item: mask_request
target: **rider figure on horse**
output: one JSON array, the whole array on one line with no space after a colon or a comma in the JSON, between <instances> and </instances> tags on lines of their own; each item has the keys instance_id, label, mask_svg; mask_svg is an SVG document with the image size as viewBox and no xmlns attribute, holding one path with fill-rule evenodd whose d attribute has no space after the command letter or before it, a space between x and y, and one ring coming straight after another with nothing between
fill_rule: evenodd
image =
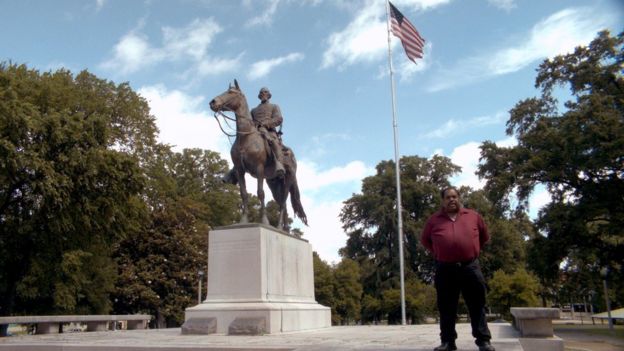
<instances>
[{"instance_id":1,"label":"rider figure on horse","mask_svg":"<svg viewBox=\"0 0 624 351\"><path fill-rule=\"evenodd\" d=\"M281 177L285 174L282 158L282 144L276 128L282 125L283 119L279 106L271 103L269 101L272 96L268 88L264 87L260 89L258 97L261 101L259 105L251 110L252 119L255 121L259 131L267 141L272 151L274 157L276 174Z\"/></svg>"},{"instance_id":2,"label":"rider figure on horse","mask_svg":"<svg viewBox=\"0 0 624 351\"><path fill-rule=\"evenodd\" d=\"M259 131L267 142L272 152L275 163L275 173L278 177L282 177L286 174L282 158L283 152L282 153L281 131L277 132L277 127L281 126L283 119L279 105L268 102L272 96L268 88L264 87L260 89L258 97L261 101L259 105L251 110L251 115ZM235 184L237 182L236 177L235 170L231 169L222 179L225 183L231 183Z\"/></svg>"}]
</instances>

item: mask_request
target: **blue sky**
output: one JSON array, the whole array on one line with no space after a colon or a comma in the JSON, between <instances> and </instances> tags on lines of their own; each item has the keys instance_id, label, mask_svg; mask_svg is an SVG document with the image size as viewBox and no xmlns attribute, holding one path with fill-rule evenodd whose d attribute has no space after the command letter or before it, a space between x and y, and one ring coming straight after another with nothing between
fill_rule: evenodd
<instances>
[{"instance_id":1,"label":"blue sky","mask_svg":"<svg viewBox=\"0 0 624 351\"><path fill-rule=\"evenodd\" d=\"M337 251L346 241L338 217L343 201L360 190L361 179L373 173L377 162L394 158L385 0L160 0L0 0L0 61L11 61L44 71L66 68L76 73L85 68L98 76L118 83L127 82L148 100L160 130L160 141L182 148L196 147L218 151L229 161L229 140L220 133L207 103L237 78L252 107L258 103L257 92L263 86L269 87L285 118L283 141L295 151L299 164L298 177L310 226L301 228L317 252L327 261L339 261ZM448 156L464 170L454 181L460 185L483 186L474 173L479 156L478 145L487 139L507 146L515 143L504 132L509 110L520 100L538 94L533 86L536 68L546 58L572 51L575 46L588 44L602 28L615 34L624 29L624 3L616 0L531 0L397 0L393 2L427 40L424 58L415 64L407 60L398 39L392 38L400 154L428 157L436 153ZM532 200L533 213L549 198L539 191Z\"/></svg>"}]
</instances>

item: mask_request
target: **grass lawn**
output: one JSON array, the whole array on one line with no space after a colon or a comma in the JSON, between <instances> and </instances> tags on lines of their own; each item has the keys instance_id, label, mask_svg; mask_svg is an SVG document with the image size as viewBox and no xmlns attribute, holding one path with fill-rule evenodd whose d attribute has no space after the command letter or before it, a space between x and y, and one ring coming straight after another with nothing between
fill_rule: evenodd
<instances>
[{"instance_id":1,"label":"grass lawn","mask_svg":"<svg viewBox=\"0 0 624 351\"><path fill-rule=\"evenodd\" d=\"M553 325L555 335L563 339L566 351L581 351L579 350L603 351L624 350L624 325L615 325L613 331L609 330L607 323L603 325L597 324L598 325L586 324L583 325L577 324L572 325L560 324Z\"/></svg>"},{"instance_id":2,"label":"grass lawn","mask_svg":"<svg viewBox=\"0 0 624 351\"><path fill-rule=\"evenodd\" d=\"M561 324L556 324L553 326L556 334L561 331L564 335L570 332L576 332L588 335L588 336L607 337L613 337L617 339L624 340L624 325L614 325L614 331L609 330L609 328L607 324L602 325L598 324L594 325L590 324L586 324L582 325L578 324L571 325Z\"/></svg>"}]
</instances>

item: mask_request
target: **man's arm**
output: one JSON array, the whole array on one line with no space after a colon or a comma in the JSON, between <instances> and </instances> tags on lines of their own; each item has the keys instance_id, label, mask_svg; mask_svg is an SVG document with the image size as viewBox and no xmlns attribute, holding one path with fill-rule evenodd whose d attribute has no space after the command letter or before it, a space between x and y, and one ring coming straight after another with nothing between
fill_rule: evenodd
<instances>
[{"instance_id":1,"label":"man's arm","mask_svg":"<svg viewBox=\"0 0 624 351\"><path fill-rule=\"evenodd\" d=\"M273 107L270 121L266 121L265 123L265 127L269 129L274 129L281 125L283 121L283 118L279 106L273 103Z\"/></svg>"}]
</instances>

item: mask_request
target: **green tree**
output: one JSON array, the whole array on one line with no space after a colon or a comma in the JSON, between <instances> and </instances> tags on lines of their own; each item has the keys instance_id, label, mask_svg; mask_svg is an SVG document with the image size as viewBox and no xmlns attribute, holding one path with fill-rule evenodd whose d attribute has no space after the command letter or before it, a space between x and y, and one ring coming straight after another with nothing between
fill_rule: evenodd
<instances>
[{"instance_id":1,"label":"green tree","mask_svg":"<svg viewBox=\"0 0 624 351\"><path fill-rule=\"evenodd\" d=\"M524 269L521 268L510 274L506 273L501 270L495 271L493 277L489 282L488 302L492 306L494 311L499 313L507 319L510 319L510 307L531 307L539 305L538 293L540 289L538 279Z\"/></svg>"},{"instance_id":2,"label":"green tree","mask_svg":"<svg viewBox=\"0 0 624 351\"><path fill-rule=\"evenodd\" d=\"M334 294L336 298L336 312L340 319L341 324L348 324L360 320L362 290L362 286L360 280L360 267L351 259L343 258L339 264L335 267L334 272L335 281L334 290Z\"/></svg>"},{"instance_id":3,"label":"green tree","mask_svg":"<svg viewBox=\"0 0 624 351\"><path fill-rule=\"evenodd\" d=\"M525 240L535 235L533 225L525 214L520 213L516 214L511 218L506 218L500 208L498 208L490 201L482 190L474 191L466 187L461 187L461 192L462 202L465 207L473 209L480 213L483 217L491 237L490 241L482 252L479 258L482 267L482 271L487 280L491 278L494 272L501 269L508 273L514 272L517 268L524 268L526 263L526 244Z\"/></svg>"},{"instance_id":4,"label":"green tree","mask_svg":"<svg viewBox=\"0 0 624 351\"><path fill-rule=\"evenodd\" d=\"M381 300L369 294L365 294L362 299L361 305L362 307L361 317L364 322L369 323L378 324L381 320L383 315L382 306Z\"/></svg>"},{"instance_id":5,"label":"green tree","mask_svg":"<svg viewBox=\"0 0 624 351\"><path fill-rule=\"evenodd\" d=\"M119 267L119 277L114 297L116 313L146 312L154 315L156 327L168 327L179 326L183 321L185 308L197 303L198 271L206 271L209 228L231 224L238 218L238 193L235 187L222 185L220 178L228 169L227 163L214 152L195 149L186 149L181 153L174 152L163 146L158 154L145 166L149 180L146 198L150 211L150 222L144 230L123 240L117 245L115 254Z\"/></svg>"},{"instance_id":6,"label":"green tree","mask_svg":"<svg viewBox=\"0 0 624 351\"><path fill-rule=\"evenodd\" d=\"M336 306L335 287L336 283L332 268L329 264L322 260L316 252L313 252L313 263L314 279L315 295L316 301L320 304L331 308L332 320L332 324L339 324L338 316L336 312Z\"/></svg>"},{"instance_id":7,"label":"green tree","mask_svg":"<svg viewBox=\"0 0 624 351\"><path fill-rule=\"evenodd\" d=\"M613 276L613 286L616 291L624 290L622 266L624 259L624 167L624 78L622 74L624 33L612 37L608 32L602 32L586 47L577 47L574 52L546 60L540 65L535 86L541 90L541 96L520 101L510 112L510 118L507 123L507 133L516 137L518 144L513 147L499 147L489 141L481 145L483 163L478 173L487 179L486 190L489 198L502 206L510 207L510 194L514 193L519 201L514 210L520 212L527 208L530 195L537 185L545 186L553 200L540 211L536 224L540 234L531 239L529 254L531 269L538 273L543 284L552 288L558 280L560 262L580 258L584 263L596 258L599 267L610 267L612 271L620 273ZM569 99L561 106L555 97L555 87L569 87ZM615 304L624 303L620 298Z\"/></svg>"},{"instance_id":8,"label":"green tree","mask_svg":"<svg viewBox=\"0 0 624 351\"><path fill-rule=\"evenodd\" d=\"M400 307L387 299L397 295L392 291L383 295L386 290L399 289L399 266L397 232L395 169L393 162L384 161L378 164L376 174L363 180L362 193L354 195L346 201L341 213L341 219L348 238L346 245L339 251L342 256L355 260L361 266L364 295L368 297L369 306L364 307L363 322L372 322L386 317L392 323L400 322ZM425 222L432 213L440 208L440 189L450 185L448 179L460 169L447 158L439 156L426 159L415 156L401 158L401 172L405 268L405 279L433 283L433 260L420 243L420 234ZM474 208L483 215L489 227L492 240L482 256L483 271L489 277L496 270L502 268L512 271L524 265L526 255L524 238L532 234L532 227L525 217L517 216L511 219L504 218L504 212L487 198L482 191L473 191L467 187L461 187L462 200L467 207ZM422 302L422 289L418 287L414 296L414 306L429 307ZM421 321L424 315L414 308L410 312L410 320ZM377 310L376 301L380 301L381 309ZM378 311L389 316L378 315Z\"/></svg>"},{"instance_id":9,"label":"green tree","mask_svg":"<svg viewBox=\"0 0 624 351\"><path fill-rule=\"evenodd\" d=\"M406 319L413 324L418 324L424 322L426 316L434 315L436 311L435 289L430 285L426 285L418 279L412 278L405 281L405 299ZM381 306L382 312L387 318L389 324L398 324L402 322L401 308L400 289L394 288L382 291Z\"/></svg>"},{"instance_id":10,"label":"green tree","mask_svg":"<svg viewBox=\"0 0 624 351\"><path fill-rule=\"evenodd\" d=\"M339 251L342 256L356 261L362 268L362 281L364 293L380 300L385 289L399 288L399 265L397 231L395 166L393 161L382 161L376 166L377 173L363 180L362 193L354 195L345 202L341 214L341 220L348 237L346 246ZM440 188L449 185L448 178L459 170L447 157L435 156L429 160L415 156L405 156L400 160L401 170L403 209L406 274L417 273L423 279L431 281L432 260L419 243L420 232L425 220L439 205L438 194Z\"/></svg>"},{"instance_id":11,"label":"green tree","mask_svg":"<svg viewBox=\"0 0 624 351\"><path fill-rule=\"evenodd\" d=\"M139 197L145 183L138 161L142 152L154 144L156 127L146 102L125 84L118 85L99 79L85 71L75 76L66 70L44 73L17 65L1 63L0 68L0 268L0 315L27 314L107 313L110 309L109 294L113 289L115 274L110 248L113 243L138 229L144 217L144 206Z\"/></svg>"}]
</instances>

